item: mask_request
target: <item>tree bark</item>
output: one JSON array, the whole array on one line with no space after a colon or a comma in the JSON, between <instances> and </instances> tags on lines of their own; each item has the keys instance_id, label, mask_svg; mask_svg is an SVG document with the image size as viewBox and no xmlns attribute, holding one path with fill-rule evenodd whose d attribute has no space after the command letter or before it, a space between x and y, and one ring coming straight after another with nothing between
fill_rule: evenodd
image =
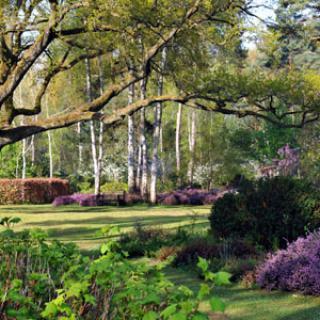
<instances>
[{"instance_id":1,"label":"tree bark","mask_svg":"<svg viewBox=\"0 0 320 320\"><path fill-rule=\"evenodd\" d=\"M191 125L189 137L189 143L190 159L188 167L188 171L189 181L190 186L192 186L194 181L194 159L195 153L196 133L196 114L195 110L192 110L191 113Z\"/></svg>"},{"instance_id":2,"label":"tree bark","mask_svg":"<svg viewBox=\"0 0 320 320\"><path fill-rule=\"evenodd\" d=\"M48 146L49 162L49 177L52 178L53 178L53 159L52 142L52 138L51 131L47 131L48 142ZM49 111L48 100L48 96L47 94L45 100L46 108L47 118L49 118Z\"/></svg>"},{"instance_id":3,"label":"tree bark","mask_svg":"<svg viewBox=\"0 0 320 320\"><path fill-rule=\"evenodd\" d=\"M142 108L140 112L140 134L141 156L141 176L140 191L142 198L146 200L147 199L148 189L148 165L147 144L145 128L145 108ZM146 97L147 83L147 79L145 79L141 81L141 98L143 101Z\"/></svg>"},{"instance_id":4,"label":"tree bark","mask_svg":"<svg viewBox=\"0 0 320 320\"><path fill-rule=\"evenodd\" d=\"M181 162L180 145L181 129L182 111L182 105L183 104L179 103L178 108L176 123L176 164L176 168L178 179L178 183L181 184Z\"/></svg>"},{"instance_id":5,"label":"tree bark","mask_svg":"<svg viewBox=\"0 0 320 320\"><path fill-rule=\"evenodd\" d=\"M135 162L134 141L134 124L133 115L129 115L128 118L128 189L129 193L132 193L136 191L135 180ZM134 97L134 84L129 85L128 96L128 103L129 105L133 103Z\"/></svg>"},{"instance_id":6,"label":"tree bark","mask_svg":"<svg viewBox=\"0 0 320 320\"><path fill-rule=\"evenodd\" d=\"M153 139L152 162L151 167L150 190L150 203L155 204L157 200L157 183L159 167L159 149L161 129L162 113L162 103L157 103L155 110L155 115L154 128ZM158 78L158 95L162 95L163 91L163 74L160 74ZM166 61L166 48L163 48L162 52L161 63L161 73L164 70Z\"/></svg>"},{"instance_id":7,"label":"tree bark","mask_svg":"<svg viewBox=\"0 0 320 320\"><path fill-rule=\"evenodd\" d=\"M91 145L92 161L94 177L94 190L95 194L99 194L100 185L99 187L100 179L98 169L98 163L97 146L95 129L95 125L93 120L91 120L90 123L90 129ZM88 59L85 60L86 74L86 90L88 103L92 102L93 98L92 84L91 69L90 63Z\"/></svg>"},{"instance_id":8,"label":"tree bark","mask_svg":"<svg viewBox=\"0 0 320 320\"><path fill-rule=\"evenodd\" d=\"M102 121L100 121L99 124L98 148L98 157L97 166L98 164L97 171L97 178L95 187L96 189L96 194L99 194L101 190L101 175L102 171L103 151L103 141L104 129L104 125ZM101 57L99 57L98 60L99 81L100 96L101 95L103 94L104 79L103 78L102 66Z\"/></svg>"}]
</instances>

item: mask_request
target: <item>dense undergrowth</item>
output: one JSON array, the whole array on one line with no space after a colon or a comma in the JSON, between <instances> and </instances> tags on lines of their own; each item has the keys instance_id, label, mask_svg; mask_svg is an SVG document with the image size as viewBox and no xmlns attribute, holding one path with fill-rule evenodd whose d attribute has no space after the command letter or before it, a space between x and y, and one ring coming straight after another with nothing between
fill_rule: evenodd
<instances>
[{"instance_id":1,"label":"dense undergrowth","mask_svg":"<svg viewBox=\"0 0 320 320\"><path fill-rule=\"evenodd\" d=\"M101 247L100 256L94 259L82 256L76 246L55 241L48 243L45 233L40 230L25 231L21 233L15 233L10 228L9 218L6 231L0 233L0 294L2 298L0 306L1 319L11 320L40 319L103 319L142 319L146 320L161 319L192 319L196 320L209 319L207 314L200 311L199 307L201 300L210 298L210 304L213 311L224 311L225 306L221 300L212 296L212 289L215 284L220 285L229 283L230 274L223 272L211 273L207 261L200 258L197 264L201 271L204 280L196 294L185 286L176 286L166 278L162 270L166 263L151 266L143 262L135 262L128 259L127 254L121 250L118 242L110 240ZM17 218L10 221L16 222Z\"/></svg>"}]
</instances>

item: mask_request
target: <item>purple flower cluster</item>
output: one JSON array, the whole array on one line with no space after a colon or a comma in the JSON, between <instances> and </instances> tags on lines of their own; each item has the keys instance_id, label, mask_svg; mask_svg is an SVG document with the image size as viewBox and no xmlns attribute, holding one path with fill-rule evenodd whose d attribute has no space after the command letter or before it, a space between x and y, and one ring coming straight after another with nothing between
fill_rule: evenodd
<instances>
[{"instance_id":1,"label":"purple flower cluster","mask_svg":"<svg viewBox=\"0 0 320 320\"><path fill-rule=\"evenodd\" d=\"M286 145L279 149L278 152L282 159L277 161L277 165L279 173L283 175L291 175L296 174L297 171L300 163L299 153L299 149L297 148L291 148L287 143Z\"/></svg>"},{"instance_id":2,"label":"purple flower cluster","mask_svg":"<svg viewBox=\"0 0 320 320\"><path fill-rule=\"evenodd\" d=\"M257 269L256 280L259 286L270 290L275 289L290 291L299 291L305 294L316 295L320 295L320 230L309 235L305 238L298 238L296 241L289 244L286 250L278 250L275 254L269 255L265 262Z\"/></svg>"},{"instance_id":3,"label":"purple flower cluster","mask_svg":"<svg viewBox=\"0 0 320 320\"><path fill-rule=\"evenodd\" d=\"M77 193L72 195L66 196L62 196L56 197L52 204L54 206L61 206L73 204L78 204L81 206L90 207L107 205L111 204L112 200L117 201L117 199L112 199L103 195L87 194L81 194Z\"/></svg>"},{"instance_id":4,"label":"purple flower cluster","mask_svg":"<svg viewBox=\"0 0 320 320\"><path fill-rule=\"evenodd\" d=\"M226 193L230 190L223 190L214 189L210 191L200 189L190 188L186 188L188 189L179 190L168 193L163 193L158 196L158 202L163 205L201 205L212 204L218 199L222 197Z\"/></svg>"}]
</instances>

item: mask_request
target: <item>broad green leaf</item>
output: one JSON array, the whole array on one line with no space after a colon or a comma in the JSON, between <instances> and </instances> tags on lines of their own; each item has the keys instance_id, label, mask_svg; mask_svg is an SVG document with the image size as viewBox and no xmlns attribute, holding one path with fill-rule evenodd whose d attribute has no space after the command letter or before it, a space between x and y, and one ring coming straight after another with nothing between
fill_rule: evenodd
<instances>
[{"instance_id":1,"label":"broad green leaf","mask_svg":"<svg viewBox=\"0 0 320 320\"><path fill-rule=\"evenodd\" d=\"M158 319L158 317L157 313L154 312L154 311L150 311L144 315L143 320L154 320Z\"/></svg>"},{"instance_id":2,"label":"broad green leaf","mask_svg":"<svg viewBox=\"0 0 320 320\"><path fill-rule=\"evenodd\" d=\"M224 312L226 307L224 302L219 298L215 297L214 297L210 299L210 302L211 310L215 312Z\"/></svg>"},{"instance_id":3,"label":"broad green leaf","mask_svg":"<svg viewBox=\"0 0 320 320\"><path fill-rule=\"evenodd\" d=\"M165 319L166 319L170 316L176 312L177 306L178 305L174 304L169 306L161 312L161 316Z\"/></svg>"},{"instance_id":4,"label":"broad green leaf","mask_svg":"<svg viewBox=\"0 0 320 320\"><path fill-rule=\"evenodd\" d=\"M215 277L214 280L215 284L219 286L226 285L230 284L230 279L232 275L230 273L221 271L222 272L215 273Z\"/></svg>"},{"instance_id":5,"label":"broad green leaf","mask_svg":"<svg viewBox=\"0 0 320 320\"><path fill-rule=\"evenodd\" d=\"M199 313L195 314L192 318L192 320L207 320L209 319L207 315L202 313Z\"/></svg>"},{"instance_id":6,"label":"broad green leaf","mask_svg":"<svg viewBox=\"0 0 320 320\"><path fill-rule=\"evenodd\" d=\"M198 261L197 265L202 271L204 274L208 269L208 264L207 260L203 259L204 258L199 257L199 261Z\"/></svg>"},{"instance_id":7,"label":"broad green leaf","mask_svg":"<svg viewBox=\"0 0 320 320\"><path fill-rule=\"evenodd\" d=\"M187 316L183 313L181 312L177 312L179 313L176 313L169 318L171 320L187 320Z\"/></svg>"},{"instance_id":8,"label":"broad green leaf","mask_svg":"<svg viewBox=\"0 0 320 320\"><path fill-rule=\"evenodd\" d=\"M209 295L210 291L209 285L201 283L200 288L198 294L198 299L203 300L205 297Z\"/></svg>"}]
</instances>

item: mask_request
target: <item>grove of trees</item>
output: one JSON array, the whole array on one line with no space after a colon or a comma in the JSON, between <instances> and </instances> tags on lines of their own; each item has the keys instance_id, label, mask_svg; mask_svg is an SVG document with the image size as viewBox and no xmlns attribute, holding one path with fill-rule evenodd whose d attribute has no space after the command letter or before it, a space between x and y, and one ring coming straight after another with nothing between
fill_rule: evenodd
<instances>
[{"instance_id":1,"label":"grove of trees","mask_svg":"<svg viewBox=\"0 0 320 320\"><path fill-rule=\"evenodd\" d=\"M204 0L164 1L1 1L0 102L1 177L52 176L68 177L76 181L79 191L89 189L98 194L104 181L118 181L128 183L129 192L139 192L143 198L155 203L157 191L166 190L188 185L199 185L204 188L225 185L237 175L257 175L260 167L269 164L277 156L277 150L287 143L301 150L301 166L298 173L317 179L316 169L319 164L317 153L319 108L319 40L320 8L316 1L275 1L273 5L275 16L273 20L261 22L258 27L254 1L212 1ZM253 39L249 46L244 36L249 34Z\"/></svg>"}]
</instances>

